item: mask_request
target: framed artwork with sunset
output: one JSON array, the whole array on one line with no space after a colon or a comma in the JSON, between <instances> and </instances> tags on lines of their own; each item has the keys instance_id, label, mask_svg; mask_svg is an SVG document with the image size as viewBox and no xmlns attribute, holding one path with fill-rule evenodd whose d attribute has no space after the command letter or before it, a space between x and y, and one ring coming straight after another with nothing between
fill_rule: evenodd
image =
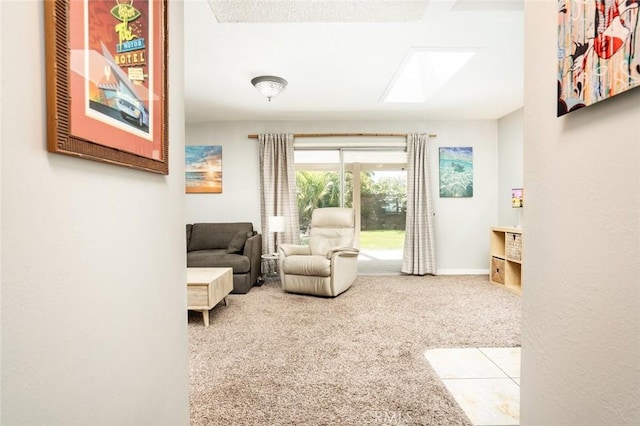
<instances>
[{"instance_id":1,"label":"framed artwork with sunset","mask_svg":"<svg viewBox=\"0 0 640 426\"><path fill-rule=\"evenodd\" d=\"M213 145L194 145L185 147L185 168L186 174L185 179L186 193L222 193L222 147Z\"/></svg>"}]
</instances>

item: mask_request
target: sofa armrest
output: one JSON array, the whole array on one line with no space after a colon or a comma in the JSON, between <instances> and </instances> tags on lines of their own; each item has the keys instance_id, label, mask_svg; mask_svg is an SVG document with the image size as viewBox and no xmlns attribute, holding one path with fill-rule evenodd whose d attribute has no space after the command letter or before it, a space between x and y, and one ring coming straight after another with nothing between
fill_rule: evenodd
<instances>
[{"instance_id":1,"label":"sofa armrest","mask_svg":"<svg viewBox=\"0 0 640 426\"><path fill-rule=\"evenodd\" d=\"M251 257L253 254L257 254L259 258L261 254L262 238L262 234L257 234L247 238L245 243L243 251L243 255ZM256 251L256 247L259 249Z\"/></svg>"},{"instance_id":2,"label":"sofa armrest","mask_svg":"<svg viewBox=\"0 0 640 426\"><path fill-rule=\"evenodd\" d=\"M262 234L257 234L248 238L246 241L244 246L243 255L249 257L251 267L250 269L251 285L256 283L261 272L262 237Z\"/></svg>"}]
</instances>

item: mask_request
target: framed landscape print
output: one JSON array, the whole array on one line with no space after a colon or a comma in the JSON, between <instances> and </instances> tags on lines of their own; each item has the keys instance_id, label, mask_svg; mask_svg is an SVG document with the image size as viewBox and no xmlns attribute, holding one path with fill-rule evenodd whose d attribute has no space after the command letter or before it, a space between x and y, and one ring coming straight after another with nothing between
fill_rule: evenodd
<instances>
[{"instance_id":1,"label":"framed landscape print","mask_svg":"<svg viewBox=\"0 0 640 426\"><path fill-rule=\"evenodd\" d=\"M45 0L45 28L47 92L48 151L140 169L168 175L167 59L167 0Z\"/></svg>"},{"instance_id":2,"label":"framed landscape print","mask_svg":"<svg viewBox=\"0 0 640 426\"><path fill-rule=\"evenodd\" d=\"M195 146L185 146L186 193L222 193L222 146L200 145Z\"/></svg>"},{"instance_id":3,"label":"framed landscape print","mask_svg":"<svg viewBox=\"0 0 640 426\"><path fill-rule=\"evenodd\" d=\"M439 181L440 197L445 198L452 198L473 197L473 147L439 147Z\"/></svg>"},{"instance_id":4,"label":"framed landscape print","mask_svg":"<svg viewBox=\"0 0 640 426\"><path fill-rule=\"evenodd\" d=\"M557 117L601 101L636 87L640 86L640 25L639 4L637 0L560 0L558 12L558 63L557 76L558 106Z\"/></svg>"}]
</instances>

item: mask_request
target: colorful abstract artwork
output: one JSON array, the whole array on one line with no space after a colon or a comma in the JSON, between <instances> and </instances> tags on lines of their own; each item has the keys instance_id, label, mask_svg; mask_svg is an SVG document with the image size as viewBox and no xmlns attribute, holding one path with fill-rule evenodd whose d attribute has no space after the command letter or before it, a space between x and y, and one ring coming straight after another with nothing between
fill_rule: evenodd
<instances>
[{"instance_id":1,"label":"colorful abstract artwork","mask_svg":"<svg viewBox=\"0 0 640 426\"><path fill-rule=\"evenodd\" d=\"M439 150L439 181L440 197L452 197L456 198L473 196L473 147L441 147Z\"/></svg>"},{"instance_id":2,"label":"colorful abstract artwork","mask_svg":"<svg viewBox=\"0 0 640 426\"><path fill-rule=\"evenodd\" d=\"M581 108L601 101L631 89L640 85L640 43L639 8L640 0L559 0L558 23L558 117Z\"/></svg>"},{"instance_id":3,"label":"colorful abstract artwork","mask_svg":"<svg viewBox=\"0 0 640 426\"><path fill-rule=\"evenodd\" d=\"M222 146L201 145L196 146L185 146L186 193L222 193Z\"/></svg>"}]
</instances>

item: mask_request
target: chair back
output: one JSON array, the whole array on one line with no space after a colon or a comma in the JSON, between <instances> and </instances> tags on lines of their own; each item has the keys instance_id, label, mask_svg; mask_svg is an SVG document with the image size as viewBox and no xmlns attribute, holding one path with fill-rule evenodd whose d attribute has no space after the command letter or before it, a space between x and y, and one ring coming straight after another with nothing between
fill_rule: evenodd
<instances>
[{"instance_id":1,"label":"chair back","mask_svg":"<svg viewBox=\"0 0 640 426\"><path fill-rule=\"evenodd\" d=\"M326 255L329 250L338 247L353 247L355 236L355 211L351 208L319 208L313 211L312 216L309 240L309 244L312 254L317 255Z\"/></svg>"}]
</instances>

